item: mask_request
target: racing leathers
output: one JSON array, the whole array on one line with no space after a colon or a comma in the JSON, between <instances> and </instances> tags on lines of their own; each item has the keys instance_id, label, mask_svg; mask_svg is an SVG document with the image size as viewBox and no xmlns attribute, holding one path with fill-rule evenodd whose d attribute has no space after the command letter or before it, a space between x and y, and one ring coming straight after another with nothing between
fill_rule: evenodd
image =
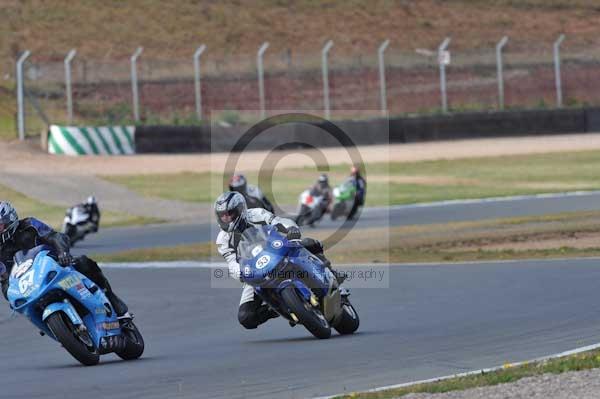
<instances>
[{"instance_id":1,"label":"racing leathers","mask_svg":"<svg viewBox=\"0 0 600 399\"><path fill-rule=\"evenodd\" d=\"M117 314L121 316L127 312L127 306L114 294L109 283L96 262L86 256L72 257L70 253L70 245L69 238L65 235L55 231L47 225L35 218L20 219L17 229L10 239L0 245L0 261L6 266L6 272L0 276L0 281L3 295L6 299L9 282L8 277L14 265L14 255L19 251L25 251L40 245L49 245L53 250L53 255L62 266L72 265L76 270L83 274L105 291L107 297L113 305Z\"/></svg>"},{"instance_id":2,"label":"racing leathers","mask_svg":"<svg viewBox=\"0 0 600 399\"><path fill-rule=\"evenodd\" d=\"M95 203L85 203L80 205L84 208L89 215L90 219L89 218L90 222L94 225L93 230L94 232L98 232L99 224L101 215L100 212L98 205Z\"/></svg>"},{"instance_id":3,"label":"racing leathers","mask_svg":"<svg viewBox=\"0 0 600 399\"><path fill-rule=\"evenodd\" d=\"M366 181L358 172L355 176L351 176L351 180L356 189L355 199L351 209L347 217L348 221L349 220L353 219L357 212L360 206L363 206L365 202L366 192Z\"/></svg>"},{"instance_id":4,"label":"racing leathers","mask_svg":"<svg viewBox=\"0 0 600 399\"><path fill-rule=\"evenodd\" d=\"M248 329L254 329L271 318L278 317L277 313L264 304L259 296L255 294L254 289L251 285L244 283L238 311L238 319L241 325ZM221 230L218 235L216 242L219 253L224 257L228 264L229 271L229 275L236 278L240 279L240 267L237 257L237 249L242 233L238 231L228 232ZM290 219L276 216L272 213L262 208L252 208L247 210L246 215L246 223L252 226L263 225L269 224L275 226L280 232L287 233L288 229L293 228L297 229L297 225ZM323 245L317 240L309 238L302 238L302 245L308 250L323 261L329 268L330 262L323 256Z\"/></svg>"}]
</instances>

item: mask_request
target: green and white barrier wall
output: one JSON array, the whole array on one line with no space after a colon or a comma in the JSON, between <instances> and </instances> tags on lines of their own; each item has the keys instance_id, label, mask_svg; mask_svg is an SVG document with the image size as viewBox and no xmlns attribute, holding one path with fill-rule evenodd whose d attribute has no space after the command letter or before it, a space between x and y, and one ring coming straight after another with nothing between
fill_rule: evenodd
<instances>
[{"instance_id":1,"label":"green and white barrier wall","mask_svg":"<svg viewBox=\"0 0 600 399\"><path fill-rule=\"evenodd\" d=\"M81 155L128 155L135 154L135 126L78 127L51 125L48 137L48 150L49 154L78 156Z\"/></svg>"}]
</instances>

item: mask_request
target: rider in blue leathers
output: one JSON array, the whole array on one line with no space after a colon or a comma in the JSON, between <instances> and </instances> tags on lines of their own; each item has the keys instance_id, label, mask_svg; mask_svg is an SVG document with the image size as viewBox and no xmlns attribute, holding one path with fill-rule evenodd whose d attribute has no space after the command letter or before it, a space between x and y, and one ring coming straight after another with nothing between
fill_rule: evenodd
<instances>
[{"instance_id":1,"label":"rider in blue leathers","mask_svg":"<svg viewBox=\"0 0 600 399\"><path fill-rule=\"evenodd\" d=\"M100 288L104 290L107 297L111 302L118 316L125 316L128 310L127 306L113 291L108 281L95 261L85 256L73 257L70 253L70 245L69 238L63 234L55 231L50 227L37 219L33 218L19 219L17 212L9 202L0 201L0 281L3 295L6 299L8 287L8 277L13 266L13 257L18 251L31 249L39 245L48 245L54 249L53 255L61 266L73 266L78 271L96 283Z\"/></svg>"}]
</instances>

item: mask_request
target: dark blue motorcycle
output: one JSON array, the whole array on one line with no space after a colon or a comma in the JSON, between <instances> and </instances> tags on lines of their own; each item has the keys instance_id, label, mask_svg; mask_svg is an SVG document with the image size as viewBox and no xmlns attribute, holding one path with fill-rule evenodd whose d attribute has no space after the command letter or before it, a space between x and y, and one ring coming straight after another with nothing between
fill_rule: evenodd
<instances>
[{"instance_id":1,"label":"dark blue motorcycle","mask_svg":"<svg viewBox=\"0 0 600 399\"><path fill-rule=\"evenodd\" d=\"M124 360L138 359L144 351L144 340L131 318L120 320L103 291L89 279L71 267L60 266L52 255L52 248L42 245L26 251L18 251L14 258L14 264L10 276L7 294L11 307L18 313L25 315L42 333L59 342L76 359L84 365L94 365L98 363L100 354L115 353Z\"/></svg>"},{"instance_id":2,"label":"dark blue motorcycle","mask_svg":"<svg viewBox=\"0 0 600 399\"><path fill-rule=\"evenodd\" d=\"M359 316L349 300L347 291L340 289L336 278L330 270L324 266L323 262L302 246L299 240L287 240L273 225L247 228L242 234L238 247L238 259L240 264L242 281L254 287L256 293L279 314L289 320L291 325L301 324L316 337L322 339L331 337L331 326L341 334L352 334L359 328Z\"/></svg>"}]
</instances>

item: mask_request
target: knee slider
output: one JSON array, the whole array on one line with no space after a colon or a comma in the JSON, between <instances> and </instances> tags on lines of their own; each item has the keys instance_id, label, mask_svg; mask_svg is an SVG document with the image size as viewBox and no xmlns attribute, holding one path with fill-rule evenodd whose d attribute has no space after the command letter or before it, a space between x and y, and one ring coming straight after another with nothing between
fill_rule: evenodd
<instances>
[{"instance_id":1,"label":"knee slider","mask_svg":"<svg viewBox=\"0 0 600 399\"><path fill-rule=\"evenodd\" d=\"M238 319L239 323L245 328L248 329L256 329L258 326L258 321L255 313L243 308L241 306L238 312Z\"/></svg>"}]
</instances>

